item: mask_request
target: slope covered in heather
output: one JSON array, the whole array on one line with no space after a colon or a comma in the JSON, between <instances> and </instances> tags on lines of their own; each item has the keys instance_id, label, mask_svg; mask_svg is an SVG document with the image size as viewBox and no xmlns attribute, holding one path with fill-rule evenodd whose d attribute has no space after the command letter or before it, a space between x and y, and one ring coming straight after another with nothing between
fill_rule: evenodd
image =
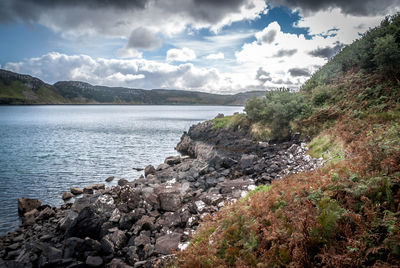
<instances>
[{"instance_id":1,"label":"slope covered in heather","mask_svg":"<svg viewBox=\"0 0 400 268\"><path fill-rule=\"evenodd\" d=\"M392 267L400 265L400 84L400 14L385 19L379 27L370 30L361 38L345 48L307 81L299 92L280 90L268 93L264 99L251 99L246 106L246 120L238 120L234 117L217 121L219 127L235 128L243 124L249 124L253 136L262 139L278 141L289 138L296 132L300 132L304 141L308 141L309 154L315 157L324 157L328 164L316 171L291 175L268 186L262 186L234 204L226 207L204 223L193 238L188 249L180 253L176 267L278 267L285 266L308 267L318 266L333 267L352 267L369 266Z\"/></svg>"}]
</instances>

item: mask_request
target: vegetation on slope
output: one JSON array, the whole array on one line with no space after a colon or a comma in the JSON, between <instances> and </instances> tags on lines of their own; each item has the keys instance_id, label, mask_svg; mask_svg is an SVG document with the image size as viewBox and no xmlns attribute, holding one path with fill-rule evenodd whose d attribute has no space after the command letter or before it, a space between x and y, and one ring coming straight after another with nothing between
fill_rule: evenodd
<instances>
[{"instance_id":1,"label":"vegetation on slope","mask_svg":"<svg viewBox=\"0 0 400 268\"><path fill-rule=\"evenodd\" d=\"M279 128L275 129L276 113L294 108L297 112L283 118L284 127L288 128L287 134L297 131L313 139L309 144L312 156L324 156L330 160L325 167L313 172L297 174L272 183L270 187L254 193L234 204L226 207L203 223L187 250L178 253L177 267L282 267L286 266L307 267L317 266L336 267L353 267L368 266L391 267L400 266L400 84L398 80L400 61L400 15L384 19L381 26L367 32L362 38L346 48L323 67L305 84L299 93L278 92L272 97L261 100L251 100L246 107L247 115L253 122L265 124L278 134ZM301 98L300 108L290 102Z\"/></svg>"}]
</instances>

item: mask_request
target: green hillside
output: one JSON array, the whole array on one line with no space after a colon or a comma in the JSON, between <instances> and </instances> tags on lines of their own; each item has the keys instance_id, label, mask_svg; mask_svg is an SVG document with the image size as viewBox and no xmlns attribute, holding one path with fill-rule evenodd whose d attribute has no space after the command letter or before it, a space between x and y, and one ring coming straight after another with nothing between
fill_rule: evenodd
<instances>
[{"instance_id":1,"label":"green hillside","mask_svg":"<svg viewBox=\"0 0 400 268\"><path fill-rule=\"evenodd\" d=\"M265 93L261 91L248 92L231 95L223 95L180 90L169 90L159 89L147 90L130 88L118 87L94 86L87 83L76 81L64 81L58 82L53 85L47 84L36 78L27 75L23 75L3 70L0 70L0 104L137 104L160 105L244 105L248 99L254 96L261 96Z\"/></svg>"},{"instance_id":2,"label":"green hillside","mask_svg":"<svg viewBox=\"0 0 400 268\"><path fill-rule=\"evenodd\" d=\"M268 93L264 99L252 98L245 107L247 120L240 122L250 122L254 137L270 140L286 140L295 132L300 132L304 139L308 140L309 154L314 157L324 157L328 163L317 171L292 175L280 181L274 181L270 187L262 187L232 205L221 210L214 218L203 223L187 250L179 254L176 267L363 267L367 266L384 267L398 267L400 263L400 70L400 14L385 19L379 27L370 30L361 38L345 48L317 72L305 83L300 92L293 92L283 89Z\"/></svg>"}]
</instances>

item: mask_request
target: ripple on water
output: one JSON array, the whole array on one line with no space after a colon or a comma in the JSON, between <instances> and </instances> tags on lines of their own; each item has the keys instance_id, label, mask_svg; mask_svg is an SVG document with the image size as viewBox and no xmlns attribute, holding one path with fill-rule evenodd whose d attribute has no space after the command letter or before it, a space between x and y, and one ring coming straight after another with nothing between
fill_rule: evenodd
<instances>
[{"instance_id":1,"label":"ripple on water","mask_svg":"<svg viewBox=\"0 0 400 268\"><path fill-rule=\"evenodd\" d=\"M89 184L103 182L109 176L131 180L139 177L142 173L132 169L134 167L144 167L149 164L159 165L167 156L177 154L174 148L183 132L193 124L215 117L218 113L231 114L242 111L243 107L211 106L102 106L4 106L0 108L0 234L16 228L19 224L17 213L17 197L37 198L52 206L62 205L61 195L64 191L68 191L71 186L82 187ZM119 179L105 185L115 185Z\"/></svg>"}]
</instances>

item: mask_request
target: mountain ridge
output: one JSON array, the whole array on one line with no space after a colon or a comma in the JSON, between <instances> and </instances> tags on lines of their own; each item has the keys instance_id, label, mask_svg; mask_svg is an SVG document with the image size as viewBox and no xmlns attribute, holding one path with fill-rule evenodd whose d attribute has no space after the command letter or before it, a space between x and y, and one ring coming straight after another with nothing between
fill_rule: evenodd
<instances>
[{"instance_id":1,"label":"mountain ridge","mask_svg":"<svg viewBox=\"0 0 400 268\"><path fill-rule=\"evenodd\" d=\"M148 90L136 88L118 87L114 87L95 85L80 81L58 81L52 85L48 84L37 78L30 75L21 74L1 69L0 70L0 104L16 105L21 104L125 104L148 105L232 105L243 106L252 96L263 96L265 91L252 91L226 95L202 92L198 91L191 91L172 89L152 89Z\"/></svg>"}]
</instances>

